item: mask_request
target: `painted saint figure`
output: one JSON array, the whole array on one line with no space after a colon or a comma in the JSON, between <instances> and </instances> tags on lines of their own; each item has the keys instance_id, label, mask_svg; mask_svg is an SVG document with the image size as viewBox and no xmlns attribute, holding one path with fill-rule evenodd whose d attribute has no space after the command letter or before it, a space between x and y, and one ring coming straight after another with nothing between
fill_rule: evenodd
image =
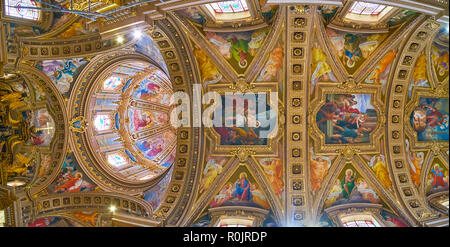
<instances>
[{"instance_id":1,"label":"painted saint figure","mask_svg":"<svg viewBox=\"0 0 450 247\"><path fill-rule=\"evenodd\" d=\"M240 174L240 176L239 180L235 182L235 190L234 197L240 200L246 201L250 201L252 198L252 194L251 190L250 183L247 178L247 174L244 172Z\"/></svg>"},{"instance_id":2,"label":"painted saint figure","mask_svg":"<svg viewBox=\"0 0 450 247\"><path fill-rule=\"evenodd\" d=\"M352 191L355 186L355 177L353 176L353 172L351 169L349 169L345 171L346 176L341 180L342 193L343 197L349 200L350 199L350 195Z\"/></svg>"}]
</instances>

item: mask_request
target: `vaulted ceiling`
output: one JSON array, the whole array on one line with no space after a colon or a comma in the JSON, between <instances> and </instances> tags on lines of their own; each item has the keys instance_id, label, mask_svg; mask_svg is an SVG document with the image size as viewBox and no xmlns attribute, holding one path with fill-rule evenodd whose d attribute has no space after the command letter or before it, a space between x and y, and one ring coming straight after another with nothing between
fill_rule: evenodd
<instances>
[{"instance_id":1,"label":"vaulted ceiling","mask_svg":"<svg viewBox=\"0 0 450 247\"><path fill-rule=\"evenodd\" d=\"M439 226L448 224L449 102L448 8L446 0L395 1L339 1L262 0L210 1L150 1L84 0L2 0L0 66L0 138L1 160L0 213L5 214L6 226L237 226ZM228 104L226 94L245 94L250 97ZM207 125L204 119L218 103L214 125ZM256 118L246 117L256 112Z\"/></svg>"}]
</instances>

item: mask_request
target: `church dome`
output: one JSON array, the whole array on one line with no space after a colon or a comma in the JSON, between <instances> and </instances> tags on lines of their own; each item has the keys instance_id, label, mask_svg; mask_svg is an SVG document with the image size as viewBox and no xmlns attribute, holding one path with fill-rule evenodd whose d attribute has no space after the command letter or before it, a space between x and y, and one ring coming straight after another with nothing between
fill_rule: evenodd
<instances>
[{"instance_id":1,"label":"church dome","mask_svg":"<svg viewBox=\"0 0 450 247\"><path fill-rule=\"evenodd\" d=\"M164 172L172 164L175 157L176 131L170 124L170 97L172 93L171 83L165 73L157 67L145 61L125 60L112 65L103 72L97 79L88 103L87 117L90 122L87 134L93 153L102 165L112 175L126 182L137 183L145 182Z\"/></svg>"}]
</instances>

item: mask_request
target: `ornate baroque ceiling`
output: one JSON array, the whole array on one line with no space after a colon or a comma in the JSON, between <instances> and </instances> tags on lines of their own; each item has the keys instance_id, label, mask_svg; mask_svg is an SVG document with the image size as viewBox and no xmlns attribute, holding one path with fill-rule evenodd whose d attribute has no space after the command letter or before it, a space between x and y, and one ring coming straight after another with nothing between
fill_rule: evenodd
<instances>
[{"instance_id":1,"label":"ornate baroque ceiling","mask_svg":"<svg viewBox=\"0 0 450 247\"><path fill-rule=\"evenodd\" d=\"M3 0L0 27L0 138L1 160L0 211L4 226L379 226L448 226L449 124L448 9L446 0L384 1L333 1L256 0L220 1L120 1L112 0L70 1ZM214 127L196 124L202 121L195 113L204 112L216 105L225 115ZM253 93L258 96L229 105L225 96L230 93ZM191 111L185 115L179 111L180 101L172 96L182 92L189 97L183 109ZM55 9L63 7L71 11L45 11L39 8L49 6ZM199 106L195 101L199 95L210 95ZM173 119L184 119L191 124L173 125ZM256 113L256 119L246 118L250 113ZM249 127L252 120L256 120L256 127Z\"/></svg>"}]
</instances>

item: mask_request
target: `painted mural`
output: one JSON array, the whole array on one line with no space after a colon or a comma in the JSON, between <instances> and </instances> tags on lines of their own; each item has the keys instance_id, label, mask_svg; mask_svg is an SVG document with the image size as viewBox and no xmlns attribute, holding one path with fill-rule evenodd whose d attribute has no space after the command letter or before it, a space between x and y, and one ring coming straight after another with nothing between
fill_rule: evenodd
<instances>
[{"instance_id":1,"label":"painted mural","mask_svg":"<svg viewBox=\"0 0 450 247\"><path fill-rule=\"evenodd\" d=\"M144 197L143 199L149 203L154 211L157 210L161 203L163 199L166 190L171 181L173 168L171 167L167 174L159 183L150 189L144 192Z\"/></svg>"},{"instance_id":2,"label":"painted mural","mask_svg":"<svg viewBox=\"0 0 450 247\"><path fill-rule=\"evenodd\" d=\"M337 12L339 8L339 6L327 5L321 5L323 6L319 6L319 10L321 11L323 19L324 18L326 22L326 23L330 23L330 22Z\"/></svg>"},{"instance_id":3,"label":"painted mural","mask_svg":"<svg viewBox=\"0 0 450 247\"><path fill-rule=\"evenodd\" d=\"M364 61L368 59L373 52L380 46L383 41L387 38L388 34L376 34L354 33L347 33L328 28L327 27L326 31L331 41L338 56L342 62L349 73L354 73L361 65Z\"/></svg>"},{"instance_id":4,"label":"painted mural","mask_svg":"<svg viewBox=\"0 0 450 247\"><path fill-rule=\"evenodd\" d=\"M386 163L385 156L380 154L381 155L376 155L372 157L369 163L369 165L375 174L375 175L378 180L384 187L388 189L392 186L392 182L390 178L389 173L387 169L387 165Z\"/></svg>"},{"instance_id":5,"label":"painted mural","mask_svg":"<svg viewBox=\"0 0 450 247\"><path fill-rule=\"evenodd\" d=\"M427 194L431 194L436 192L447 191L449 190L449 171L442 161L438 159L434 159L431 165L431 167L428 174L426 178L426 182L425 191Z\"/></svg>"},{"instance_id":6,"label":"painted mural","mask_svg":"<svg viewBox=\"0 0 450 247\"><path fill-rule=\"evenodd\" d=\"M321 189L321 184L323 180L328 173L329 169L330 168L332 164L332 160L330 157L322 156L316 156L312 147L310 149L310 173L311 189L313 192L318 191Z\"/></svg>"},{"instance_id":7,"label":"painted mural","mask_svg":"<svg viewBox=\"0 0 450 247\"><path fill-rule=\"evenodd\" d=\"M37 63L36 67L45 73L55 84L60 92L64 95L68 95L71 87L72 83L74 83L79 72L81 67L89 61L82 58L72 58L65 60L44 60Z\"/></svg>"},{"instance_id":8,"label":"painted mural","mask_svg":"<svg viewBox=\"0 0 450 247\"><path fill-rule=\"evenodd\" d=\"M210 225L211 223L211 216L209 214L205 214L205 215L199 218L193 225L193 227L206 227Z\"/></svg>"},{"instance_id":9,"label":"painted mural","mask_svg":"<svg viewBox=\"0 0 450 247\"><path fill-rule=\"evenodd\" d=\"M176 13L189 19L194 25L198 27L202 27L206 20L204 13L197 7L189 7L179 10L177 10Z\"/></svg>"},{"instance_id":10,"label":"painted mural","mask_svg":"<svg viewBox=\"0 0 450 247\"><path fill-rule=\"evenodd\" d=\"M156 158L162 151L169 147L170 144L175 140L176 140L176 135L171 131L167 131L163 133L162 133L155 137L150 138L152 139L142 141L136 143L136 147L143 153L145 158L152 160Z\"/></svg>"},{"instance_id":11,"label":"painted mural","mask_svg":"<svg viewBox=\"0 0 450 247\"><path fill-rule=\"evenodd\" d=\"M316 116L316 123L321 131L325 134L325 144L343 144L366 143L370 142L369 136L372 131L377 125L377 114L370 102L371 100L371 95L365 94L327 94L326 98L326 102L320 109Z\"/></svg>"},{"instance_id":12,"label":"painted mural","mask_svg":"<svg viewBox=\"0 0 450 247\"><path fill-rule=\"evenodd\" d=\"M213 32L204 32L207 39L230 64L234 68L237 73L242 74L244 73L263 44L266 39L268 34L270 30L269 28L265 28L256 30L244 32L223 33Z\"/></svg>"},{"instance_id":13,"label":"painted mural","mask_svg":"<svg viewBox=\"0 0 450 247\"><path fill-rule=\"evenodd\" d=\"M54 216L50 217L40 218L28 223L27 226L30 227L82 227L82 225L78 223L68 219L61 217L55 217Z\"/></svg>"},{"instance_id":14,"label":"painted mural","mask_svg":"<svg viewBox=\"0 0 450 247\"><path fill-rule=\"evenodd\" d=\"M411 114L410 119L410 123L413 128L417 133L417 141L449 141L449 102L448 98L429 98L421 97L419 100L419 104L414 110Z\"/></svg>"},{"instance_id":15,"label":"painted mural","mask_svg":"<svg viewBox=\"0 0 450 247\"><path fill-rule=\"evenodd\" d=\"M55 129L55 123L53 119L46 108L43 108L32 112L30 111L26 113L31 113L30 132L30 140L26 143L30 145L43 146L49 146L52 139L54 135Z\"/></svg>"},{"instance_id":16,"label":"painted mural","mask_svg":"<svg viewBox=\"0 0 450 247\"><path fill-rule=\"evenodd\" d=\"M208 155L208 156L205 160L206 163L203 169L202 175L199 186L199 194L201 194L210 188L210 187L213 183L217 177L219 175L223 172L225 163L226 163L226 159L227 158L218 156L219 157L212 157Z\"/></svg>"},{"instance_id":17,"label":"painted mural","mask_svg":"<svg viewBox=\"0 0 450 247\"><path fill-rule=\"evenodd\" d=\"M269 209L270 206L264 193L256 182L246 166L240 166L231 177L218 193L213 199L210 204L210 207L213 208L223 206L239 206L256 207L260 208Z\"/></svg>"},{"instance_id":18,"label":"painted mural","mask_svg":"<svg viewBox=\"0 0 450 247\"><path fill-rule=\"evenodd\" d=\"M413 86L414 87L430 87L430 85L428 79L426 66L427 62L427 59L424 52L417 58L414 68L413 75L410 82L409 87L409 96L411 99L412 93Z\"/></svg>"},{"instance_id":19,"label":"painted mural","mask_svg":"<svg viewBox=\"0 0 450 247\"><path fill-rule=\"evenodd\" d=\"M130 120L129 125L129 131L134 132L139 131L162 125L168 123L169 117L167 113L163 112L153 111L142 109L132 108L128 108L128 116Z\"/></svg>"},{"instance_id":20,"label":"painted mural","mask_svg":"<svg viewBox=\"0 0 450 247\"><path fill-rule=\"evenodd\" d=\"M421 183L420 177L423 163L425 158L425 153L423 152L415 152L411 151L410 146L409 140L405 138L406 145L407 157L409 165L409 170L411 175L411 179L414 183L418 187Z\"/></svg>"},{"instance_id":21,"label":"painted mural","mask_svg":"<svg viewBox=\"0 0 450 247\"><path fill-rule=\"evenodd\" d=\"M63 163L61 172L47 189L49 194L57 193L76 192L89 191L93 191L96 187L88 177L83 173L73 155L70 154L65 157L65 159Z\"/></svg>"},{"instance_id":22,"label":"painted mural","mask_svg":"<svg viewBox=\"0 0 450 247\"><path fill-rule=\"evenodd\" d=\"M408 226L403 220L396 216L384 210L382 210L381 213L382 218L385 225L389 227L408 227Z\"/></svg>"},{"instance_id":23,"label":"painted mural","mask_svg":"<svg viewBox=\"0 0 450 247\"><path fill-rule=\"evenodd\" d=\"M259 1L261 8L261 13L267 23L271 23L274 19L278 10L278 6L276 5L267 4L267 0L259 0Z\"/></svg>"},{"instance_id":24,"label":"painted mural","mask_svg":"<svg viewBox=\"0 0 450 247\"><path fill-rule=\"evenodd\" d=\"M402 9L402 10L389 19L389 20L387 23L388 26L391 27L404 23L405 23L405 21L409 20L410 17L414 16L419 13L410 10L406 10Z\"/></svg>"},{"instance_id":25,"label":"painted mural","mask_svg":"<svg viewBox=\"0 0 450 247\"><path fill-rule=\"evenodd\" d=\"M316 84L318 82L337 82L337 80L333 72L332 71L331 66L328 64L326 55L325 54L317 41L315 41L312 48L312 51L311 56L312 54L311 69L312 73L311 78L311 85L310 92L313 92Z\"/></svg>"},{"instance_id":26,"label":"painted mural","mask_svg":"<svg viewBox=\"0 0 450 247\"><path fill-rule=\"evenodd\" d=\"M448 31L445 27L440 29L433 41L431 48L431 52L432 62L434 69L438 79L438 81L442 81L449 77L449 44Z\"/></svg>"},{"instance_id":27,"label":"painted mural","mask_svg":"<svg viewBox=\"0 0 450 247\"><path fill-rule=\"evenodd\" d=\"M324 203L325 207L328 207L342 204L353 203L374 203L378 204L381 200L376 193L360 174L353 168L351 164L347 164L340 173L338 177L335 181Z\"/></svg>"},{"instance_id":28,"label":"painted mural","mask_svg":"<svg viewBox=\"0 0 450 247\"><path fill-rule=\"evenodd\" d=\"M382 90L383 94L384 94L386 90L386 86L389 75L390 70L391 72L391 67L393 62L396 57L397 53L396 50L392 50L387 52L385 56L381 59L379 63L375 68L375 69L365 80L366 83L382 85Z\"/></svg>"},{"instance_id":29,"label":"painted mural","mask_svg":"<svg viewBox=\"0 0 450 247\"><path fill-rule=\"evenodd\" d=\"M226 126L226 122L232 122L232 127L214 127L214 129L220 136L220 145L267 145L269 136L274 132L273 126L277 120L276 114L271 114L272 110L271 106L266 105L266 111L260 112L256 112L258 107L258 97L248 100L237 96L235 99L236 104L225 105L226 101L225 96L222 96L222 109L221 114L227 112L234 113L230 116L222 117L222 126ZM247 116L255 116L255 127L250 127ZM236 109L238 105L243 106L244 110L244 114L238 114ZM258 120L264 118L267 120L264 125Z\"/></svg>"},{"instance_id":30,"label":"painted mural","mask_svg":"<svg viewBox=\"0 0 450 247\"><path fill-rule=\"evenodd\" d=\"M279 158L263 158L258 160L262 168L263 168L264 174L269 182L273 191L277 196L281 198L282 194L284 191L284 182L283 169L282 160Z\"/></svg>"},{"instance_id":31,"label":"painted mural","mask_svg":"<svg viewBox=\"0 0 450 247\"><path fill-rule=\"evenodd\" d=\"M47 173L49 167L50 167L52 160L52 158L50 154L46 154L42 153L40 155L40 161L38 171L36 178L38 180L42 177Z\"/></svg>"},{"instance_id":32,"label":"painted mural","mask_svg":"<svg viewBox=\"0 0 450 247\"><path fill-rule=\"evenodd\" d=\"M87 25L88 19L84 18L79 18L78 20L73 23L63 32L57 37L59 38L63 38L67 39L72 38L76 36L85 35L91 33L91 32L87 27Z\"/></svg>"},{"instance_id":33,"label":"painted mural","mask_svg":"<svg viewBox=\"0 0 450 247\"><path fill-rule=\"evenodd\" d=\"M265 65L262 69L261 72L256 80L257 81L271 82L272 81L281 81L282 77L283 60L284 56L283 51L283 44L281 40L280 40L277 45L271 52L269 56L268 60Z\"/></svg>"},{"instance_id":34,"label":"painted mural","mask_svg":"<svg viewBox=\"0 0 450 247\"><path fill-rule=\"evenodd\" d=\"M205 52L197 46L195 46L194 53L194 55L197 61L199 68L202 83L204 88L211 84L215 84L219 82L223 79L223 75L220 73L218 69L214 64L211 59L207 56Z\"/></svg>"},{"instance_id":35,"label":"painted mural","mask_svg":"<svg viewBox=\"0 0 450 247\"><path fill-rule=\"evenodd\" d=\"M152 59L154 61L168 74L168 70L164 59L161 53L159 48L156 44L148 34L143 34L139 39L134 46L136 51L146 55Z\"/></svg>"},{"instance_id":36,"label":"painted mural","mask_svg":"<svg viewBox=\"0 0 450 247\"><path fill-rule=\"evenodd\" d=\"M151 78L146 78L140 83L140 87L134 92L133 97L136 99L147 101L164 105L169 105L170 103L170 93L160 85L158 84L156 80L152 80Z\"/></svg>"}]
</instances>

